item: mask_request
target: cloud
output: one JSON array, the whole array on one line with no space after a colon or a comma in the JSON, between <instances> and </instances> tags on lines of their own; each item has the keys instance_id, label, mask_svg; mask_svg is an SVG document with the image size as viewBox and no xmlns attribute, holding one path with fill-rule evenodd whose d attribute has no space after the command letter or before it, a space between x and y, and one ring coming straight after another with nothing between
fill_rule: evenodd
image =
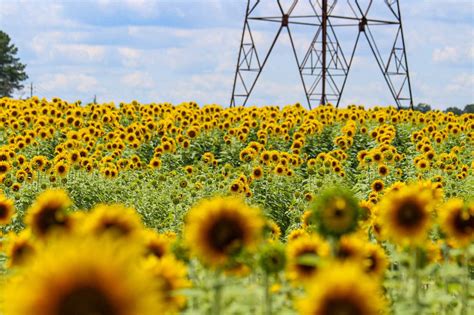
<instances>
[{"instance_id":1,"label":"cloud","mask_svg":"<svg viewBox=\"0 0 474 315\"><path fill-rule=\"evenodd\" d=\"M136 72L129 73L123 76L120 80L121 83L130 88L152 88L154 85L154 81L150 74L145 72L140 71L136 71Z\"/></svg>"},{"instance_id":2,"label":"cloud","mask_svg":"<svg viewBox=\"0 0 474 315\"><path fill-rule=\"evenodd\" d=\"M117 49L121 59L121 63L126 67L136 67L140 65L144 60L142 51L137 49L126 47L120 47Z\"/></svg>"},{"instance_id":3,"label":"cloud","mask_svg":"<svg viewBox=\"0 0 474 315\"><path fill-rule=\"evenodd\" d=\"M460 46L446 46L439 48L434 49L432 56L432 60L436 63L443 63L443 62L455 64L459 64L468 63L474 61L474 47L465 45L464 47Z\"/></svg>"},{"instance_id":4,"label":"cloud","mask_svg":"<svg viewBox=\"0 0 474 315\"><path fill-rule=\"evenodd\" d=\"M472 97L473 95L472 88L474 85L474 74L472 73L462 73L451 80L449 84L446 88L447 92L453 93L454 92L458 93L461 92L470 92Z\"/></svg>"},{"instance_id":5,"label":"cloud","mask_svg":"<svg viewBox=\"0 0 474 315\"><path fill-rule=\"evenodd\" d=\"M91 93L98 88L99 82L95 77L89 75L77 73L58 73L54 74L47 74L42 76L40 81L41 83L41 88L47 92L51 92L52 94L59 93L63 92L65 90L69 90L81 93Z\"/></svg>"}]
</instances>

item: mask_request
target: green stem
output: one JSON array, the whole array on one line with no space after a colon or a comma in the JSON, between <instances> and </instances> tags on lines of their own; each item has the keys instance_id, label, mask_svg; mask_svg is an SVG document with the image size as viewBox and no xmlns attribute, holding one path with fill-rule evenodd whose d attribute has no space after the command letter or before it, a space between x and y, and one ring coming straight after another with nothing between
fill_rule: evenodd
<instances>
[{"instance_id":1,"label":"green stem","mask_svg":"<svg viewBox=\"0 0 474 315\"><path fill-rule=\"evenodd\" d=\"M215 315L220 315L221 313L221 306L222 294L223 284L221 280L221 276L219 272L217 272L216 276L216 280L214 286L214 299L212 307L212 314Z\"/></svg>"},{"instance_id":2,"label":"green stem","mask_svg":"<svg viewBox=\"0 0 474 315\"><path fill-rule=\"evenodd\" d=\"M418 259L419 249L415 248L413 252L412 272L412 276L414 283L413 297L412 297L414 305L416 305L414 314L419 314L421 304L420 301L420 295L419 297L420 291L419 293L421 283L418 271Z\"/></svg>"},{"instance_id":3,"label":"green stem","mask_svg":"<svg viewBox=\"0 0 474 315\"><path fill-rule=\"evenodd\" d=\"M270 291L270 278L268 273L266 271L264 274L264 301L265 299L264 308L264 314L267 315L271 315L272 313L272 301Z\"/></svg>"},{"instance_id":4,"label":"green stem","mask_svg":"<svg viewBox=\"0 0 474 315\"><path fill-rule=\"evenodd\" d=\"M466 247L464 253L466 275L464 276L463 287L462 302L461 315L467 315L468 313L469 290L470 272L469 268L470 260L469 249L470 248Z\"/></svg>"}]
</instances>

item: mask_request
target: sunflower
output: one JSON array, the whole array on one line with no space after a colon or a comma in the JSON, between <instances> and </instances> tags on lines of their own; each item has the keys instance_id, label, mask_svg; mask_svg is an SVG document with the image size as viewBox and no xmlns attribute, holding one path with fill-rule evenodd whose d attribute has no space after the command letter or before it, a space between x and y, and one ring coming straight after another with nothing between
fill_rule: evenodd
<instances>
[{"instance_id":1,"label":"sunflower","mask_svg":"<svg viewBox=\"0 0 474 315\"><path fill-rule=\"evenodd\" d=\"M371 187L372 191L377 192L381 192L384 188L384 182L382 180L378 179L371 184Z\"/></svg>"},{"instance_id":2,"label":"sunflower","mask_svg":"<svg viewBox=\"0 0 474 315\"><path fill-rule=\"evenodd\" d=\"M95 235L99 235L108 234L117 237L134 237L141 231L142 227L141 219L137 212L132 208L128 208L120 204L113 204L109 205L103 204L99 204L93 208L91 213L86 219L83 226L83 231L86 233L91 233Z\"/></svg>"},{"instance_id":3,"label":"sunflower","mask_svg":"<svg viewBox=\"0 0 474 315\"><path fill-rule=\"evenodd\" d=\"M6 174L11 168L11 166L9 162L5 161L0 161L0 175Z\"/></svg>"},{"instance_id":4,"label":"sunflower","mask_svg":"<svg viewBox=\"0 0 474 315\"><path fill-rule=\"evenodd\" d=\"M261 268L268 274L277 274L285 268L286 262L286 257L285 248L282 243L277 241L278 242L273 242L265 244L259 252L259 257L258 261Z\"/></svg>"},{"instance_id":5,"label":"sunflower","mask_svg":"<svg viewBox=\"0 0 474 315\"><path fill-rule=\"evenodd\" d=\"M380 176L384 176L388 175L389 171L389 169L386 165L382 164L378 166L378 172Z\"/></svg>"},{"instance_id":6,"label":"sunflower","mask_svg":"<svg viewBox=\"0 0 474 315\"><path fill-rule=\"evenodd\" d=\"M244 202L239 199L228 197L215 197L215 198L203 201L190 210L186 219L185 228L185 238L192 252L206 264L216 267L224 265L228 262L233 255L246 248L252 248L257 244L262 234L262 230L264 223L259 209L248 206Z\"/></svg>"},{"instance_id":7,"label":"sunflower","mask_svg":"<svg viewBox=\"0 0 474 315\"><path fill-rule=\"evenodd\" d=\"M342 235L352 232L356 229L359 216L359 209L358 202L350 191L336 186L325 190L315 199L311 206L312 215L317 225L319 230L323 235L339 237Z\"/></svg>"},{"instance_id":8,"label":"sunflower","mask_svg":"<svg viewBox=\"0 0 474 315\"><path fill-rule=\"evenodd\" d=\"M190 287L191 284L187 277L187 270L185 264L171 255L167 255L159 259L152 257L146 260L144 268L151 276L151 280L157 284L162 307L159 311L163 314L175 314L186 305L186 297L183 295L178 293L177 291Z\"/></svg>"},{"instance_id":9,"label":"sunflower","mask_svg":"<svg viewBox=\"0 0 474 315\"><path fill-rule=\"evenodd\" d=\"M302 229L295 229L290 232L287 237L288 242L293 241L299 238L308 234L308 232L306 230Z\"/></svg>"},{"instance_id":10,"label":"sunflower","mask_svg":"<svg viewBox=\"0 0 474 315\"><path fill-rule=\"evenodd\" d=\"M299 301L298 306L300 314L305 315L326 315L330 314L365 315L378 315L386 313L386 302L383 297L381 290L378 283L362 272L357 265L347 264L331 265L321 270L314 279L307 291L307 296Z\"/></svg>"},{"instance_id":11,"label":"sunflower","mask_svg":"<svg viewBox=\"0 0 474 315\"><path fill-rule=\"evenodd\" d=\"M47 235L53 229L70 228L70 221L67 216L65 210L71 205L71 201L65 191L61 189L48 189L39 195L33 204L28 210L25 220L26 224L31 227L33 234L42 237Z\"/></svg>"},{"instance_id":12,"label":"sunflower","mask_svg":"<svg viewBox=\"0 0 474 315\"><path fill-rule=\"evenodd\" d=\"M254 169L253 167L252 174L252 178L257 179L263 178L262 177L263 175L263 171L262 167L258 166L257 165Z\"/></svg>"},{"instance_id":13,"label":"sunflower","mask_svg":"<svg viewBox=\"0 0 474 315\"><path fill-rule=\"evenodd\" d=\"M152 169L159 169L161 166L161 160L159 158L155 157L156 158L151 159L149 163L149 167Z\"/></svg>"},{"instance_id":14,"label":"sunflower","mask_svg":"<svg viewBox=\"0 0 474 315\"><path fill-rule=\"evenodd\" d=\"M463 247L474 242L474 204L465 205L462 199L454 198L447 201L440 209L440 215L441 227L448 237L452 239L457 247Z\"/></svg>"},{"instance_id":15,"label":"sunflower","mask_svg":"<svg viewBox=\"0 0 474 315\"><path fill-rule=\"evenodd\" d=\"M380 222L383 222L383 231L389 239L401 245L417 245L423 242L426 238L431 225L431 212L433 208L433 200L431 192L415 184L405 186L384 196L378 205L380 216Z\"/></svg>"},{"instance_id":16,"label":"sunflower","mask_svg":"<svg viewBox=\"0 0 474 315\"><path fill-rule=\"evenodd\" d=\"M279 225L273 220L270 219L265 222L264 229L264 233L267 238L271 240L279 240L279 239L281 235L281 229Z\"/></svg>"},{"instance_id":17,"label":"sunflower","mask_svg":"<svg viewBox=\"0 0 474 315\"><path fill-rule=\"evenodd\" d=\"M308 228L309 226L313 224L313 212L309 210L306 210L302 215L300 220L301 222L301 227L304 229Z\"/></svg>"},{"instance_id":18,"label":"sunflower","mask_svg":"<svg viewBox=\"0 0 474 315\"><path fill-rule=\"evenodd\" d=\"M12 218L15 213L14 201L8 198L2 194L0 194L0 225L4 225L9 224Z\"/></svg>"},{"instance_id":19,"label":"sunflower","mask_svg":"<svg viewBox=\"0 0 474 315\"><path fill-rule=\"evenodd\" d=\"M364 254L364 269L367 274L372 275L376 277L383 277L388 265L388 259L383 249L380 245L372 243L366 243L365 246L363 256Z\"/></svg>"},{"instance_id":20,"label":"sunflower","mask_svg":"<svg viewBox=\"0 0 474 315\"><path fill-rule=\"evenodd\" d=\"M31 238L31 234L29 229L25 229L18 234L12 232L8 234L5 251L8 258L7 267L10 268L19 266L23 264L35 251L35 246Z\"/></svg>"},{"instance_id":21,"label":"sunflower","mask_svg":"<svg viewBox=\"0 0 474 315\"><path fill-rule=\"evenodd\" d=\"M362 258L364 254L364 247L366 242L356 235L352 234L350 235L344 235L340 240L336 247L335 254L336 258L342 261L350 261L358 263L362 261Z\"/></svg>"},{"instance_id":22,"label":"sunflower","mask_svg":"<svg viewBox=\"0 0 474 315\"><path fill-rule=\"evenodd\" d=\"M137 250L132 246L103 239L89 238L65 237L49 243L30 260L25 263L18 271L18 276L7 283L5 300L10 302L5 304L5 315L20 315L43 314L60 315L64 314L87 315L93 314L124 315L136 314L147 315L154 315L160 312L160 307L156 289L150 281L146 272L136 264Z\"/></svg>"},{"instance_id":23,"label":"sunflower","mask_svg":"<svg viewBox=\"0 0 474 315\"><path fill-rule=\"evenodd\" d=\"M145 257L153 256L157 258L160 258L171 252L171 247L170 249L171 243L170 238L163 234L159 234L152 230L143 230L141 239L143 240L145 249Z\"/></svg>"},{"instance_id":24,"label":"sunflower","mask_svg":"<svg viewBox=\"0 0 474 315\"><path fill-rule=\"evenodd\" d=\"M56 173L59 177L63 177L68 173L69 169L69 165L65 162L63 161L59 161L54 167L55 175Z\"/></svg>"},{"instance_id":25,"label":"sunflower","mask_svg":"<svg viewBox=\"0 0 474 315\"><path fill-rule=\"evenodd\" d=\"M301 236L295 240L290 242L287 246L287 273L290 280L295 282L300 281L308 281L317 273L321 258L327 257L329 253L329 245L316 234Z\"/></svg>"}]
</instances>

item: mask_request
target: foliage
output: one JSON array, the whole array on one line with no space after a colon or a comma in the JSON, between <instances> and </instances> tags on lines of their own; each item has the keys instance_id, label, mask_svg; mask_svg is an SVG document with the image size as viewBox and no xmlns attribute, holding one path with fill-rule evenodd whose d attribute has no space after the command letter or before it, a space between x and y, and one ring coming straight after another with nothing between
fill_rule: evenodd
<instances>
[{"instance_id":1,"label":"foliage","mask_svg":"<svg viewBox=\"0 0 474 315\"><path fill-rule=\"evenodd\" d=\"M24 70L26 66L20 62L20 59L16 56L18 52L18 48L14 44L10 43L10 39L9 35L4 32L0 30L0 97L7 96L11 96L14 91L18 90L23 88L22 82L26 80L28 77Z\"/></svg>"}]
</instances>

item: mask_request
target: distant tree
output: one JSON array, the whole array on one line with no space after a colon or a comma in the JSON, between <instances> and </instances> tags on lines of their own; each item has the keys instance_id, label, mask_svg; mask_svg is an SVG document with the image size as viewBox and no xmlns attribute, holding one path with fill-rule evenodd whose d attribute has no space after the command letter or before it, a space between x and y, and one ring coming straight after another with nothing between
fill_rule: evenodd
<instances>
[{"instance_id":1,"label":"distant tree","mask_svg":"<svg viewBox=\"0 0 474 315\"><path fill-rule=\"evenodd\" d=\"M465 106L463 112L466 113L474 113L474 104L469 104Z\"/></svg>"},{"instance_id":2,"label":"distant tree","mask_svg":"<svg viewBox=\"0 0 474 315\"><path fill-rule=\"evenodd\" d=\"M414 106L414 109L415 111L419 111L425 113L429 111L431 111L431 106L429 104L423 103L419 103L418 105Z\"/></svg>"},{"instance_id":3,"label":"distant tree","mask_svg":"<svg viewBox=\"0 0 474 315\"><path fill-rule=\"evenodd\" d=\"M19 90L23 88L22 82L26 80L28 77L24 70L25 70L26 65L22 64L16 56L18 50L16 46L10 43L10 39L9 35L4 32L0 30L0 97L5 97L3 96L11 97L15 90Z\"/></svg>"},{"instance_id":4,"label":"distant tree","mask_svg":"<svg viewBox=\"0 0 474 315\"><path fill-rule=\"evenodd\" d=\"M451 112L455 114L456 115L462 115L463 111L460 109L456 107L448 107L445 111L446 113Z\"/></svg>"}]
</instances>

